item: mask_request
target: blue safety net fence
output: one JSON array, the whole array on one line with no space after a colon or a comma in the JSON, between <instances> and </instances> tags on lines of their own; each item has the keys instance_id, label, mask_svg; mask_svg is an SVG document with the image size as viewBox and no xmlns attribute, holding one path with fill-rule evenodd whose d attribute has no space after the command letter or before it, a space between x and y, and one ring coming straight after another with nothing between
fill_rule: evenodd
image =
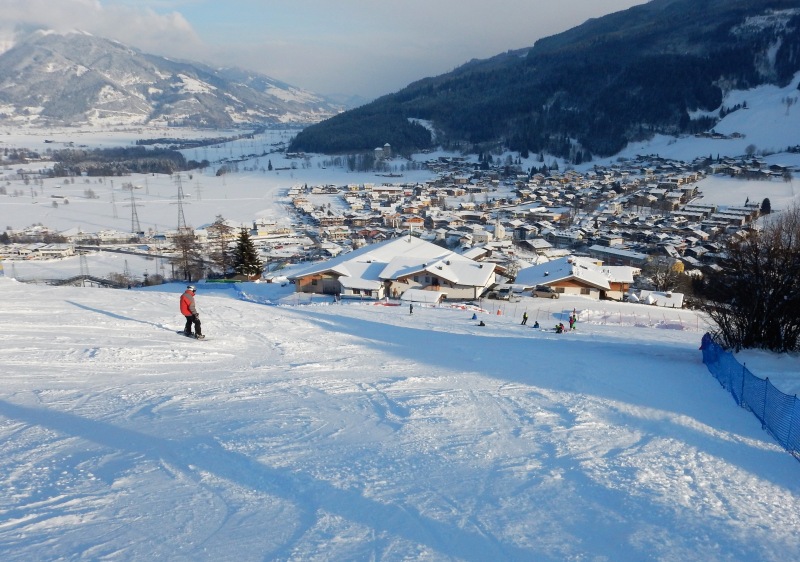
<instances>
[{"instance_id":1,"label":"blue safety net fence","mask_svg":"<svg viewBox=\"0 0 800 562\"><path fill-rule=\"evenodd\" d=\"M743 365L738 362L731 353L726 351L714 341L709 333L703 335L701 347L704 363L720 384L730 392L737 404L749 410L761 421L762 426L788 451L800 461L800 404L796 396L787 395L772 385L768 378L762 379L754 375Z\"/></svg>"}]
</instances>

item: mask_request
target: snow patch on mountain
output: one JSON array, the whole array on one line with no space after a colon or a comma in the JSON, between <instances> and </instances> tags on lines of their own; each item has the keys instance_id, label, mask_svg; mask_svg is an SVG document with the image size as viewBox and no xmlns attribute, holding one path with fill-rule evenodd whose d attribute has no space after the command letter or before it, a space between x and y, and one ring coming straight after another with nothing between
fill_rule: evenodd
<instances>
[{"instance_id":1,"label":"snow patch on mountain","mask_svg":"<svg viewBox=\"0 0 800 562\"><path fill-rule=\"evenodd\" d=\"M271 86L266 89L266 93L284 101L290 102L307 103L319 103L321 99L317 96L308 92L294 88L285 89L274 86Z\"/></svg>"},{"instance_id":2,"label":"snow patch on mountain","mask_svg":"<svg viewBox=\"0 0 800 562\"><path fill-rule=\"evenodd\" d=\"M217 89L213 86L207 83L184 74L178 74L179 83L175 85L180 89L180 93L211 93Z\"/></svg>"},{"instance_id":3,"label":"snow patch on mountain","mask_svg":"<svg viewBox=\"0 0 800 562\"><path fill-rule=\"evenodd\" d=\"M762 32L766 30L784 31L793 17L800 14L800 8L789 8L791 9L778 10L755 16L747 17L743 23L735 27L731 30L734 35L749 35Z\"/></svg>"},{"instance_id":4,"label":"snow patch on mountain","mask_svg":"<svg viewBox=\"0 0 800 562\"><path fill-rule=\"evenodd\" d=\"M800 145L800 73L796 73L789 85L782 87L767 84L746 90L733 90L726 94L720 108L730 109L738 106L742 108L729 113L714 126L713 130L725 138L710 139L700 136L687 136L677 137L658 135L649 140L630 143L618 156L630 157L640 154L657 154L663 157L687 161L702 155L740 156L751 152L755 155L764 156L786 152L787 148ZM718 116L719 109L713 112L695 112L690 116L694 119L703 116ZM786 160L794 159L789 155Z\"/></svg>"}]
</instances>

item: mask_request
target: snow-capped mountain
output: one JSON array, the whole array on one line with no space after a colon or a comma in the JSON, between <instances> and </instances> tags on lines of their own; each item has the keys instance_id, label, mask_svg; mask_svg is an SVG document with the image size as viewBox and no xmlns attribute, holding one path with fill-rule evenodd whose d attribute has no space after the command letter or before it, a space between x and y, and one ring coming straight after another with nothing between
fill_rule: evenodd
<instances>
[{"instance_id":1,"label":"snow-capped mountain","mask_svg":"<svg viewBox=\"0 0 800 562\"><path fill-rule=\"evenodd\" d=\"M199 63L173 60L144 53L120 43L79 32L64 34L36 31L0 56L0 122L38 125L115 124L158 124L224 127L249 123L312 123L334 115L342 110L342 106L323 97L260 74L233 68L214 69Z\"/></svg>"}]
</instances>

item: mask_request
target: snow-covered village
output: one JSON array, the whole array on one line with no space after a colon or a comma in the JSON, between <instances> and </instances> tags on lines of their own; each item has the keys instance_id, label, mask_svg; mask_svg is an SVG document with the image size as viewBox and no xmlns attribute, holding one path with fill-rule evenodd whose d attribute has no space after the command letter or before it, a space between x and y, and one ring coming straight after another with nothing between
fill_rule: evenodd
<instances>
[{"instance_id":1,"label":"snow-covered village","mask_svg":"<svg viewBox=\"0 0 800 562\"><path fill-rule=\"evenodd\" d=\"M43 125L45 110L71 112L75 99L46 109L59 66L42 55L49 33L41 32L29 61L44 78L29 89L44 105L16 105L0 46L0 149L0 557L1 561L549 561L782 562L800 557L800 355L797 350L729 344L721 300L734 246L800 218L800 113L797 106L800 72L784 83L738 89L727 84L718 108L689 115L714 127L688 134L644 133L611 157L520 151L499 143L472 152L456 142L408 154L382 139L366 154L327 154L287 149L308 124L345 111L341 106L280 82L259 83L274 100L238 88L258 80L238 70L193 70L110 42L69 32L62 41L89 57L114 49L112 73L154 80L143 92L124 100L107 83L87 122ZM230 127L173 126L198 101L236 118ZM137 115L163 88L173 88L160 116L146 123ZM754 29L797 19L791 9L747 23ZM780 341L798 339L794 318L781 329L763 328ZM759 303L776 289L766 281L751 294ZM782 281L779 259L761 274ZM435 123L415 118L413 122L437 135ZM96 72L76 63L66 75ZM779 294L769 315L785 314ZM245 124L255 114L270 125Z\"/></svg>"},{"instance_id":2,"label":"snow-covered village","mask_svg":"<svg viewBox=\"0 0 800 562\"><path fill-rule=\"evenodd\" d=\"M749 103L748 109L731 112L717 125L714 135L698 135L678 141L663 136L629 148L614 159L578 166L539 154L524 160L514 153L465 156L445 152L418 154L409 159L393 155L389 146L378 147L381 172L352 170L345 158L284 153L283 149L296 130L271 128L253 136L229 131L215 134L221 142L211 145L202 131L169 132L182 137L162 139L163 146L195 145L181 151L187 159L208 164L189 172L108 177L53 177L52 151L67 147L109 149L164 137L165 131L141 129L49 130L2 136L4 227L3 263L16 279L37 280L118 274L117 282L136 285L152 279L174 279L175 236L187 227L206 249L217 246L220 232L212 227L220 219L235 232L246 227L266 263L265 278L292 263L329 258L409 233L495 267L509 280L521 269L578 252L608 266L628 266L638 271L649 262L690 272L715 264L722 239L748 227L766 210L787 208L794 200L794 179L800 158L795 132L797 112L786 114L797 79L784 89L767 86L751 92L731 92L725 104ZM126 251L129 262L113 271L94 271L93 262L103 250ZM77 256L59 273L32 263L34 259ZM194 279L223 273L206 257L191 273ZM580 286L599 298L610 288ZM672 287L645 287L649 290L676 289Z\"/></svg>"}]
</instances>

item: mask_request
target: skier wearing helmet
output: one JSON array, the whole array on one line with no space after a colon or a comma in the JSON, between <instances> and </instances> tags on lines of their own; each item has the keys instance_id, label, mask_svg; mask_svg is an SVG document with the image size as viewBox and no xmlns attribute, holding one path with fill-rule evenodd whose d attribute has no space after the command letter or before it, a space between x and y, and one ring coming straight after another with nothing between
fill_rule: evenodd
<instances>
[{"instance_id":1,"label":"skier wearing helmet","mask_svg":"<svg viewBox=\"0 0 800 562\"><path fill-rule=\"evenodd\" d=\"M198 339L203 339L204 337L201 332L201 323L199 319L199 314L196 309L195 300L194 296L196 292L196 287L190 284L180 298L180 310L187 320L184 329L184 335L190 337L194 337ZM194 325L194 335L192 332L192 325Z\"/></svg>"}]
</instances>

